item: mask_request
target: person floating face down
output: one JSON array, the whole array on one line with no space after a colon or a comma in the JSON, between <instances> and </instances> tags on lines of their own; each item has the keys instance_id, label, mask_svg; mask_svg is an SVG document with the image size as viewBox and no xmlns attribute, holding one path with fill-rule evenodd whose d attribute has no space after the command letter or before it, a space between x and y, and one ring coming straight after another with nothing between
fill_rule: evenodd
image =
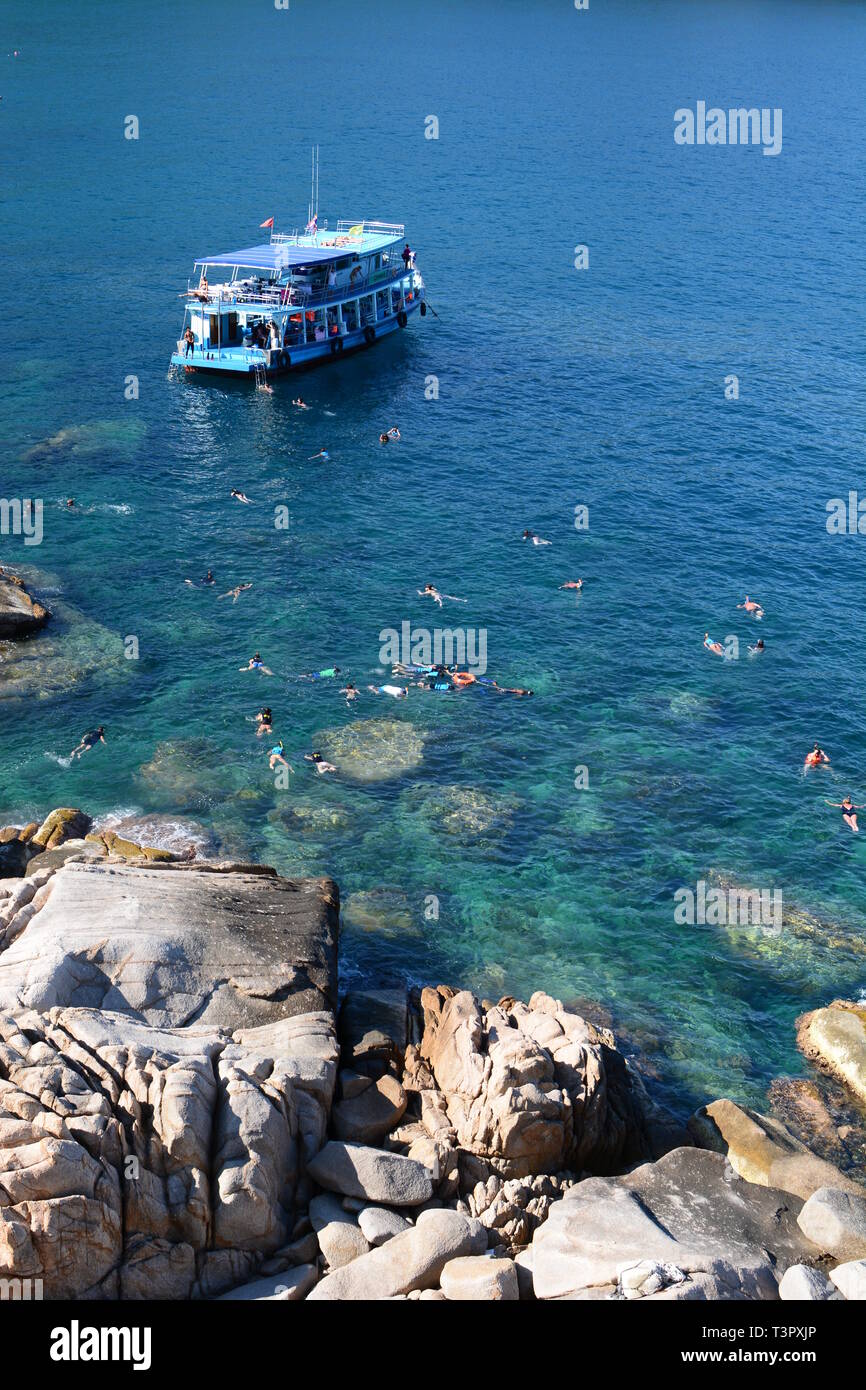
<instances>
[{"instance_id":1,"label":"person floating face down","mask_svg":"<svg viewBox=\"0 0 866 1390\"><path fill-rule=\"evenodd\" d=\"M77 746L72 751L70 755L70 759L80 758L84 752L88 751L100 742L105 743L103 726L100 726L96 729L85 733Z\"/></svg>"}]
</instances>

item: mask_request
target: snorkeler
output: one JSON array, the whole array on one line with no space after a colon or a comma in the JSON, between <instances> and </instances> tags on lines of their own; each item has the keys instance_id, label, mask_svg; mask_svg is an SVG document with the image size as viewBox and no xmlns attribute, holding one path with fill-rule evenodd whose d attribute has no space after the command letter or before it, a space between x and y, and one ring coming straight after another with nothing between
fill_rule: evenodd
<instances>
[{"instance_id":1,"label":"snorkeler","mask_svg":"<svg viewBox=\"0 0 866 1390\"><path fill-rule=\"evenodd\" d=\"M704 648L724 658L724 649L720 643L709 638L708 632L705 632L703 643Z\"/></svg>"},{"instance_id":2,"label":"snorkeler","mask_svg":"<svg viewBox=\"0 0 866 1390\"><path fill-rule=\"evenodd\" d=\"M305 409L310 409L309 405L300 397L292 400L292 405L298 408Z\"/></svg>"},{"instance_id":3,"label":"snorkeler","mask_svg":"<svg viewBox=\"0 0 866 1390\"><path fill-rule=\"evenodd\" d=\"M75 506L75 499L71 497L66 500L66 505L65 503L67 509L73 509Z\"/></svg>"},{"instance_id":4,"label":"snorkeler","mask_svg":"<svg viewBox=\"0 0 866 1390\"><path fill-rule=\"evenodd\" d=\"M854 833L859 833L856 811L864 808L863 804L854 804L851 800L850 796L846 796L842 803L832 803L826 800L825 804L829 806L841 809L844 821Z\"/></svg>"},{"instance_id":5,"label":"snorkeler","mask_svg":"<svg viewBox=\"0 0 866 1390\"><path fill-rule=\"evenodd\" d=\"M337 771L336 767L331 763L324 760L320 752L312 752L314 753L304 755L305 760L310 761L315 765L317 774L323 774Z\"/></svg>"},{"instance_id":6,"label":"snorkeler","mask_svg":"<svg viewBox=\"0 0 866 1390\"><path fill-rule=\"evenodd\" d=\"M231 489L230 494L231 497L236 499L245 504L250 504L251 500L241 491L235 489Z\"/></svg>"},{"instance_id":7,"label":"snorkeler","mask_svg":"<svg viewBox=\"0 0 866 1390\"><path fill-rule=\"evenodd\" d=\"M535 692L531 689L501 687L494 679L488 681L484 681L484 685L489 687L495 690L499 693L508 693L517 696L533 696Z\"/></svg>"},{"instance_id":8,"label":"snorkeler","mask_svg":"<svg viewBox=\"0 0 866 1390\"><path fill-rule=\"evenodd\" d=\"M568 590L572 589L580 591L583 586L583 579L579 579L576 581L568 581L558 586L560 590Z\"/></svg>"},{"instance_id":9,"label":"snorkeler","mask_svg":"<svg viewBox=\"0 0 866 1390\"><path fill-rule=\"evenodd\" d=\"M313 461L317 460L328 461L330 460L330 456L329 452L323 449L321 450L315 455L309 457L308 461Z\"/></svg>"},{"instance_id":10,"label":"snorkeler","mask_svg":"<svg viewBox=\"0 0 866 1390\"><path fill-rule=\"evenodd\" d=\"M257 731L257 738L263 734L272 732L272 713L270 707L264 707L256 713Z\"/></svg>"},{"instance_id":11,"label":"snorkeler","mask_svg":"<svg viewBox=\"0 0 866 1390\"><path fill-rule=\"evenodd\" d=\"M263 664L261 657L259 653L255 653L253 657L249 660L248 665L244 667L238 668L240 671L257 670L268 676L273 676L273 672Z\"/></svg>"},{"instance_id":12,"label":"snorkeler","mask_svg":"<svg viewBox=\"0 0 866 1390\"><path fill-rule=\"evenodd\" d=\"M381 444L387 444L391 440L399 441L401 437L400 431L395 425L384 432L380 433L379 438Z\"/></svg>"},{"instance_id":13,"label":"snorkeler","mask_svg":"<svg viewBox=\"0 0 866 1390\"><path fill-rule=\"evenodd\" d=\"M443 692L452 692L456 689L451 681L446 675L429 675L417 680L414 683L418 688Z\"/></svg>"},{"instance_id":14,"label":"snorkeler","mask_svg":"<svg viewBox=\"0 0 866 1390\"><path fill-rule=\"evenodd\" d=\"M806 756L804 760L804 769L814 768L822 766L830 763L830 758L819 746L816 741L812 749Z\"/></svg>"},{"instance_id":15,"label":"snorkeler","mask_svg":"<svg viewBox=\"0 0 866 1390\"><path fill-rule=\"evenodd\" d=\"M103 726L99 726L96 730L90 731L84 734L80 742L72 751L70 755L70 760L74 760L76 756L80 758L82 754L92 748L99 742L105 743Z\"/></svg>"},{"instance_id":16,"label":"snorkeler","mask_svg":"<svg viewBox=\"0 0 866 1390\"><path fill-rule=\"evenodd\" d=\"M346 687L342 688L339 693L345 694L347 706L360 696L357 688L352 682L348 682Z\"/></svg>"},{"instance_id":17,"label":"snorkeler","mask_svg":"<svg viewBox=\"0 0 866 1390\"><path fill-rule=\"evenodd\" d=\"M764 641L761 637L754 645L749 647L748 650L750 655L755 655L762 654L765 650L765 645Z\"/></svg>"},{"instance_id":18,"label":"snorkeler","mask_svg":"<svg viewBox=\"0 0 866 1390\"><path fill-rule=\"evenodd\" d=\"M528 529L525 529L522 535L522 540L527 541L527 540L531 541L533 545L537 546L544 545L551 545L550 541L539 537L536 533Z\"/></svg>"},{"instance_id":19,"label":"snorkeler","mask_svg":"<svg viewBox=\"0 0 866 1390\"><path fill-rule=\"evenodd\" d=\"M746 594L745 601L741 604L737 605L737 609L743 609L754 616L758 620L762 619L764 615L764 611L760 603L752 600Z\"/></svg>"},{"instance_id":20,"label":"snorkeler","mask_svg":"<svg viewBox=\"0 0 866 1390\"><path fill-rule=\"evenodd\" d=\"M330 668L324 668L320 670L306 673L299 674L295 679L302 680L306 679L316 681L314 680L333 678L340 674L341 668L335 666Z\"/></svg>"},{"instance_id":21,"label":"snorkeler","mask_svg":"<svg viewBox=\"0 0 866 1390\"><path fill-rule=\"evenodd\" d=\"M378 685L370 685L366 688L372 693L389 695L395 698L404 698L408 696L408 688L389 684Z\"/></svg>"},{"instance_id":22,"label":"snorkeler","mask_svg":"<svg viewBox=\"0 0 866 1390\"><path fill-rule=\"evenodd\" d=\"M253 583L247 582L239 585L223 594L217 597L220 599L227 597L233 597L233 603L236 603L241 593L251 588Z\"/></svg>"},{"instance_id":23,"label":"snorkeler","mask_svg":"<svg viewBox=\"0 0 866 1390\"><path fill-rule=\"evenodd\" d=\"M269 755L269 769L273 770L277 762L286 767L290 772L294 773L294 770L284 757L284 746L282 740L278 740L278 744L271 748Z\"/></svg>"}]
</instances>

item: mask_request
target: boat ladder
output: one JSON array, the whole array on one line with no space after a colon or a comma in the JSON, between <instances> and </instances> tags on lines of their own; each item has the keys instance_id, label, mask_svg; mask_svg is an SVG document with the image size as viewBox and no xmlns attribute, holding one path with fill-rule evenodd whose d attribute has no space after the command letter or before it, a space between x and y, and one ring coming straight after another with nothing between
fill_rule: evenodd
<instances>
[{"instance_id":1,"label":"boat ladder","mask_svg":"<svg viewBox=\"0 0 866 1390\"><path fill-rule=\"evenodd\" d=\"M270 392L272 389L267 382L266 368L263 363L255 363L255 369L256 389Z\"/></svg>"}]
</instances>

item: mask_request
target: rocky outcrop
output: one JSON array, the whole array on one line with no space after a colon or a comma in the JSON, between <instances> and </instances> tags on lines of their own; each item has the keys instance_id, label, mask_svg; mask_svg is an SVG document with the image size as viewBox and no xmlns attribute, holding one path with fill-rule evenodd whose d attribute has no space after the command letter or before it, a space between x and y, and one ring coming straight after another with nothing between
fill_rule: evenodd
<instances>
[{"instance_id":1,"label":"rocky outcrop","mask_svg":"<svg viewBox=\"0 0 866 1390\"><path fill-rule=\"evenodd\" d=\"M798 1218L800 1229L821 1252L841 1261L849 1261L866 1257L866 1196L853 1196L849 1193L828 1187L822 1187L813 1193L803 1207Z\"/></svg>"},{"instance_id":2,"label":"rocky outcrop","mask_svg":"<svg viewBox=\"0 0 866 1390\"><path fill-rule=\"evenodd\" d=\"M39 1277L46 1297L177 1298L216 1296L229 1288L308 1266L273 1297L304 1297L319 1244L302 1244L313 1185L307 1167L325 1144L339 1057L335 1027L337 890L328 880L290 881L261 866L166 861L131 865L110 837L79 839L90 820L73 809L54 813L18 843L40 842L24 877L0 880L0 1277Z\"/></svg>"},{"instance_id":3,"label":"rocky outcrop","mask_svg":"<svg viewBox=\"0 0 866 1390\"><path fill-rule=\"evenodd\" d=\"M421 1213L415 1226L323 1278L308 1297L312 1300L364 1300L379 1299L437 1287L443 1270L449 1261L463 1255L477 1253L480 1240L486 1245L486 1238L480 1237L470 1221L458 1213L445 1210L431 1210Z\"/></svg>"},{"instance_id":4,"label":"rocky outcrop","mask_svg":"<svg viewBox=\"0 0 866 1390\"><path fill-rule=\"evenodd\" d=\"M7 573L0 569L0 640L15 639L26 636L42 628L50 617L50 611L31 597L25 588L23 582L18 576Z\"/></svg>"},{"instance_id":5,"label":"rocky outcrop","mask_svg":"<svg viewBox=\"0 0 866 1390\"><path fill-rule=\"evenodd\" d=\"M0 829L0 882L7 878L14 878L24 875L31 859L40 851L32 843L32 838L38 828L37 822L32 822L23 827L6 826Z\"/></svg>"},{"instance_id":6,"label":"rocky outcrop","mask_svg":"<svg viewBox=\"0 0 866 1390\"><path fill-rule=\"evenodd\" d=\"M528 1006L511 998L483 1007L470 994L441 987L422 991L424 1031L418 1052L410 1056L412 1079L403 1081L421 1092L423 1122L433 1131L451 1127L458 1150L482 1160L482 1167L465 1166L474 1181L492 1171L507 1179L570 1169L608 1172L650 1153L639 1093L608 1029L601 1031L545 994L534 994ZM426 1091L438 1091L442 1103L431 1098L424 1106Z\"/></svg>"},{"instance_id":7,"label":"rocky outcrop","mask_svg":"<svg viewBox=\"0 0 866 1390\"><path fill-rule=\"evenodd\" d=\"M847 1177L831 1164L815 1155L778 1121L722 1098L702 1108L689 1121L689 1131L700 1146L725 1155L736 1173L747 1181L791 1193L805 1200L820 1188L827 1186L866 1196L866 1190Z\"/></svg>"},{"instance_id":8,"label":"rocky outcrop","mask_svg":"<svg viewBox=\"0 0 866 1390\"><path fill-rule=\"evenodd\" d=\"M76 840L85 837L92 824L90 816L77 808L64 807L53 810L46 818L32 837L32 844L41 850L49 850L58 848L70 840Z\"/></svg>"},{"instance_id":9,"label":"rocky outcrop","mask_svg":"<svg viewBox=\"0 0 866 1390\"><path fill-rule=\"evenodd\" d=\"M835 1000L830 1006L803 1015L798 1021L798 1043L806 1056L824 1066L845 1083L860 1101L866 1101L866 1006L843 1000Z\"/></svg>"},{"instance_id":10,"label":"rocky outcrop","mask_svg":"<svg viewBox=\"0 0 866 1390\"><path fill-rule=\"evenodd\" d=\"M155 864L145 868L110 862L70 860L42 881L38 873L26 882L38 887L22 924L19 916L8 923L0 947L0 1009L82 1006L122 1011L153 1024L174 1028L197 1022L230 1029L261 1025L292 1014L333 1007L336 989L337 896L329 880L286 880L254 866Z\"/></svg>"},{"instance_id":11,"label":"rocky outcrop","mask_svg":"<svg viewBox=\"0 0 866 1390\"><path fill-rule=\"evenodd\" d=\"M721 1155L695 1149L679 1149L620 1178L588 1178L568 1191L533 1237L533 1276L535 1295L540 1298L590 1298L626 1296L626 1290L657 1299L777 1299L778 1279L790 1264L803 1263L818 1253L796 1226L801 1202L791 1195L742 1181Z\"/></svg>"},{"instance_id":12,"label":"rocky outcrop","mask_svg":"<svg viewBox=\"0 0 866 1390\"><path fill-rule=\"evenodd\" d=\"M45 1297L178 1298L214 1293L246 1279L264 1256L285 1247L311 1191L305 1168L324 1141L337 1057L332 1015L326 1012L289 1017L256 1028L227 1030L199 1025L182 1029L156 1028L127 1015L92 1009L54 1008L0 1017L0 1274L42 1278Z\"/></svg>"}]
</instances>

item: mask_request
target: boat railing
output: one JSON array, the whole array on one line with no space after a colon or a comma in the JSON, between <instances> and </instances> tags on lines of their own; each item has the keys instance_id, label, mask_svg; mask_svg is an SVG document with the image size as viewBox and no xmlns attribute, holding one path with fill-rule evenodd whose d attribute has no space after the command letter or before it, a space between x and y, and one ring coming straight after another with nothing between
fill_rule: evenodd
<instances>
[{"instance_id":1,"label":"boat railing","mask_svg":"<svg viewBox=\"0 0 866 1390\"><path fill-rule=\"evenodd\" d=\"M401 260L398 264L380 267L364 279L332 287L325 286L314 288L297 284L277 286L262 290L230 289L213 287L205 299L196 285L188 284L187 297L203 305L252 304L270 308L291 307L306 307L333 303L348 298L355 298L386 289L411 274Z\"/></svg>"},{"instance_id":2,"label":"boat railing","mask_svg":"<svg viewBox=\"0 0 866 1390\"><path fill-rule=\"evenodd\" d=\"M361 226L362 234L379 235L392 235L396 237L402 237L405 233L405 224L399 224L380 221L350 220L342 219L337 221L337 233L345 235L355 226Z\"/></svg>"}]
</instances>

